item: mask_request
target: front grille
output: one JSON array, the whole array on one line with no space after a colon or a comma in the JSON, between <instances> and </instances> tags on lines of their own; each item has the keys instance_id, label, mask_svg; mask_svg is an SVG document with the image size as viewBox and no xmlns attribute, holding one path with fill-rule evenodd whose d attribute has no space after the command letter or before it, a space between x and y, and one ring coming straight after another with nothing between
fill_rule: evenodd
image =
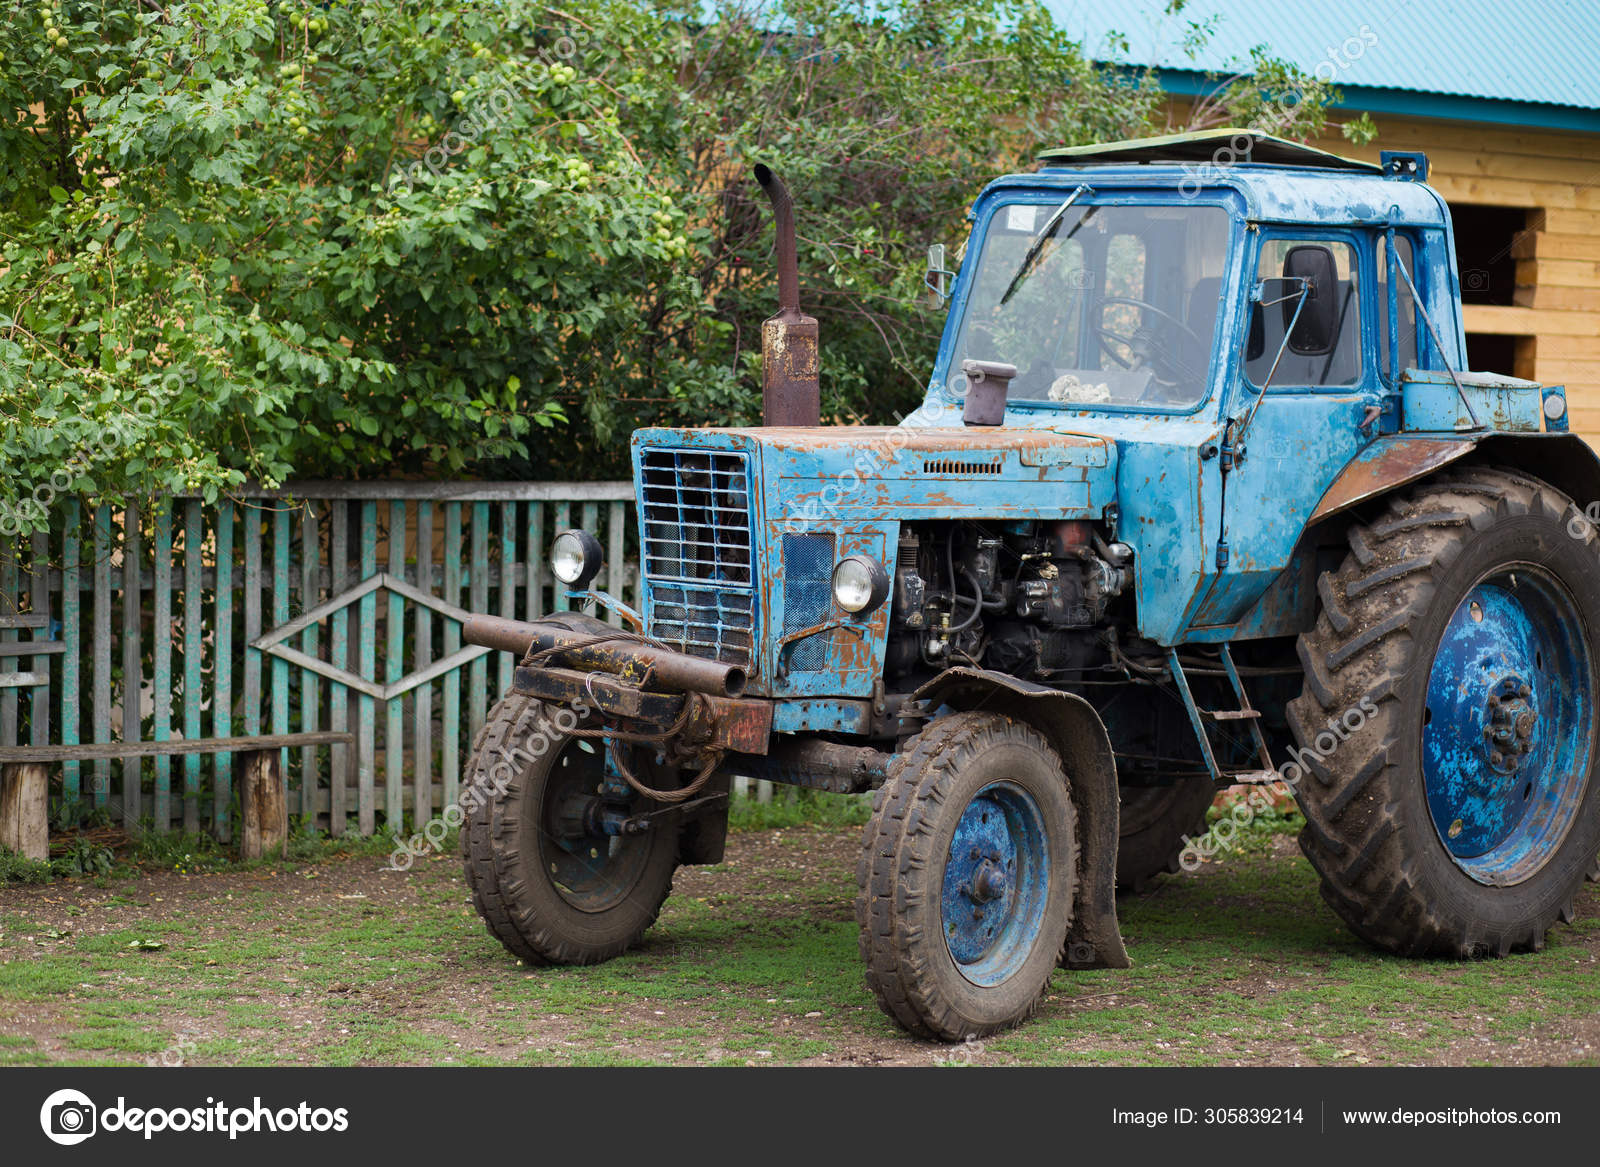
<instances>
[{"instance_id":1,"label":"front grille","mask_svg":"<svg viewBox=\"0 0 1600 1167\"><path fill-rule=\"evenodd\" d=\"M641 459L641 501L643 510L645 574L653 579L751 586L753 554L748 459L743 453L672 450L646 450Z\"/></svg>"},{"instance_id":2,"label":"front grille","mask_svg":"<svg viewBox=\"0 0 1600 1167\"><path fill-rule=\"evenodd\" d=\"M829 534L785 534L782 540L783 562L784 616L783 631L785 636L823 623L831 610L831 578L834 561L834 537ZM788 666L790 672L817 672L825 667L829 635L824 633L800 639L790 652Z\"/></svg>"},{"instance_id":3,"label":"front grille","mask_svg":"<svg viewBox=\"0 0 1600 1167\"><path fill-rule=\"evenodd\" d=\"M755 581L751 486L748 456L739 452L650 449L641 452L640 487L644 574L651 582L651 633L659 639L693 655L750 667L755 659Z\"/></svg>"},{"instance_id":4,"label":"front grille","mask_svg":"<svg viewBox=\"0 0 1600 1167\"><path fill-rule=\"evenodd\" d=\"M723 662L748 666L754 661L754 595L748 592L657 586L653 588L653 617L650 629L654 637L689 654Z\"/></svg>"}]
</instances>

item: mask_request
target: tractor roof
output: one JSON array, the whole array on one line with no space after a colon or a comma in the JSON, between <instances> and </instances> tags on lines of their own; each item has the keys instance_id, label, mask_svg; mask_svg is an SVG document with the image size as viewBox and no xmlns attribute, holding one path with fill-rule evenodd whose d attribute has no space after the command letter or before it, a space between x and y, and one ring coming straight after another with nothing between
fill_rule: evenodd
<instances>
[{"instance_id":1,"label":"tractor roof","mask_svg":"<svg viewBox=\"0 0 1600 1167\"><path fill-rule=\"evenodd\" d=\"M1348 158L1255 130L1232 127L1074 147L1056 148L1040 152L1040 161L1082 165L1109 163L1214 162L1225 151L1231 164L1270 164L1321 168L1371 174L1382 174L1380 164Z\"/></svg>"},{"instance_id":2,"label":"tractor roof","mask_svg":"<svg viewBox=\"0 0 1600 1167\"><path fill-rule=\"evenodd\" d=\"M1121 189L1175 188L1186 195L1196 187L1231 187L1246 200L1246 215L1252 220L1277 223L1368 224L1391 221L1422 226L1445 226L1449 220L1442 198L1420 178L1426 166L1420 155L1401 155L1394 159L1416 159L1420 164L1414 171L1343 157L1251 129L1225 128L1192 133L1043 151L1042 170L997 178L987 189L995 198L1018 188L1065 187L1084 182L1100 193Z\"/></svg>"}]
</instances>

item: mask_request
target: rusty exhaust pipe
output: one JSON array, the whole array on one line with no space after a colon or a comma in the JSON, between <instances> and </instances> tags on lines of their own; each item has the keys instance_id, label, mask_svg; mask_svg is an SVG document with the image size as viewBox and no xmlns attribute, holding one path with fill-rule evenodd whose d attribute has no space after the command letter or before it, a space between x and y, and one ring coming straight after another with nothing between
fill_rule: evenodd
<instances>
[{"instance_id":1,"label":"rusty exhaust pipe","mask_svg":"<svg viewBox=\"0 0 1600 1167\"><path fill-rule=\"evenodd\" d=\"M591 635L562 628L492 616L472 616L465 624L462 635L466 643L515 653L520 658L535 650L557 649L576 644L570 651L552 653L551 666L608 673L637 684L648 680L653 687L674 692L700 692L729 697L740 697L746 685L746 674L740 667L655 647L642 642L624 639L594 642Z\"/></svg>"},{"instance_id":2,"label":"rusty exhaust pipe","mask_svg":"<svg viewBox=\"0 0 1600 1167\"><path fill-rule=\"evenodd\" d=\"M753 171L772 204L775 220L779 292L779 311L763 323L762 338L763 368L763 426L820 426L819 347L817 321L800 310L793 202L784 182L767 166L758 164Z\"/></svg>"}]
</instances>

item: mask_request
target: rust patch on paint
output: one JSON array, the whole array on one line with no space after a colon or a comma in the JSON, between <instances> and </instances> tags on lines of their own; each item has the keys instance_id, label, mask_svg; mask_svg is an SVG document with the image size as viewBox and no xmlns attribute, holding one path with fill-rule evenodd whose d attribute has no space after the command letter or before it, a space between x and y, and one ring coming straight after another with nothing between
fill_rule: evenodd
<instances>
[{"instance_id":1,"label":"rust patch on paint","mask_svg":"<svg viewBox=\"0 0 1600 1167\"><path fill-rule=\"evenodd\" d=\"M1391 438L1373 443L1346 467L1328 488L1307 523L1312 524L1393 488L1421 478L1471 451L1476 443L1470 441L1409 438Z\"/></svg>"}]
</instances>

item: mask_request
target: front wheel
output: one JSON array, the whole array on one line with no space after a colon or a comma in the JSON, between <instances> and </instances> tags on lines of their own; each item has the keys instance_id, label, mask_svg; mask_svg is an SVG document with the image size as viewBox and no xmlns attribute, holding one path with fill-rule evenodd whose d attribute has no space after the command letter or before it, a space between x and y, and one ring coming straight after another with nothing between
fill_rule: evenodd
<instances>
[{"instance_id":1,"label":"front wheel","mask_svg":"<svg viewBox=\"0 0 1600 1167\"><path fill-rule=\"evenodd\" d=\"M882 1009L915 1036L955 1041L981 1036L1015 1024L1032 1015L1061 954L1073 916L1077 858L1076 818L1061 760L1033 728L995 713L956 713L928 725L891 763L865 832L858 872L857 918L868 983Z\"/></svg>"},{"instance_id":2,"label":"front wheel","mask_svg":"<svg viewBox=\"0 0 1600 1167\"><path fill-rule=\"evenodd\" d=\"M1306 689L1288 708L1299 747L1297 796L1306 819L1301 846L1321 877L1325 898L1356 933L1399 954L1471 956L1541 948L1552 923L1573 917L1574 897L1586 875L1595 877L1600 846L1600 783L1595 777L1600 669L1600 579L1595 532L1569 499L1549 484L1509 471L1479 467L1428 483L1390 503L1386 514L1350 530L1350 556L1318 587L1324 605L1313 630L1299 640Z\"/></svg>"},{"instance_id":3,"label":"front wheel","mask_svg":"<svg viewBox=\"0 0 1600 1167\"><path fill-rule=\"evenodd\" d=\"M492 709L466 769L463 803L469 807L461 838L466 878L475 906L489 931L512 953L534 964L592 964L615 957L636 943L655 920L670 889L678 848L678 828L668 823L636 835L608 834L601 828L597 794L605 778L602 742L571 734L578 721L570 711L550 708L528 698L510 694Z\"/></svg>"}]
</instances>

